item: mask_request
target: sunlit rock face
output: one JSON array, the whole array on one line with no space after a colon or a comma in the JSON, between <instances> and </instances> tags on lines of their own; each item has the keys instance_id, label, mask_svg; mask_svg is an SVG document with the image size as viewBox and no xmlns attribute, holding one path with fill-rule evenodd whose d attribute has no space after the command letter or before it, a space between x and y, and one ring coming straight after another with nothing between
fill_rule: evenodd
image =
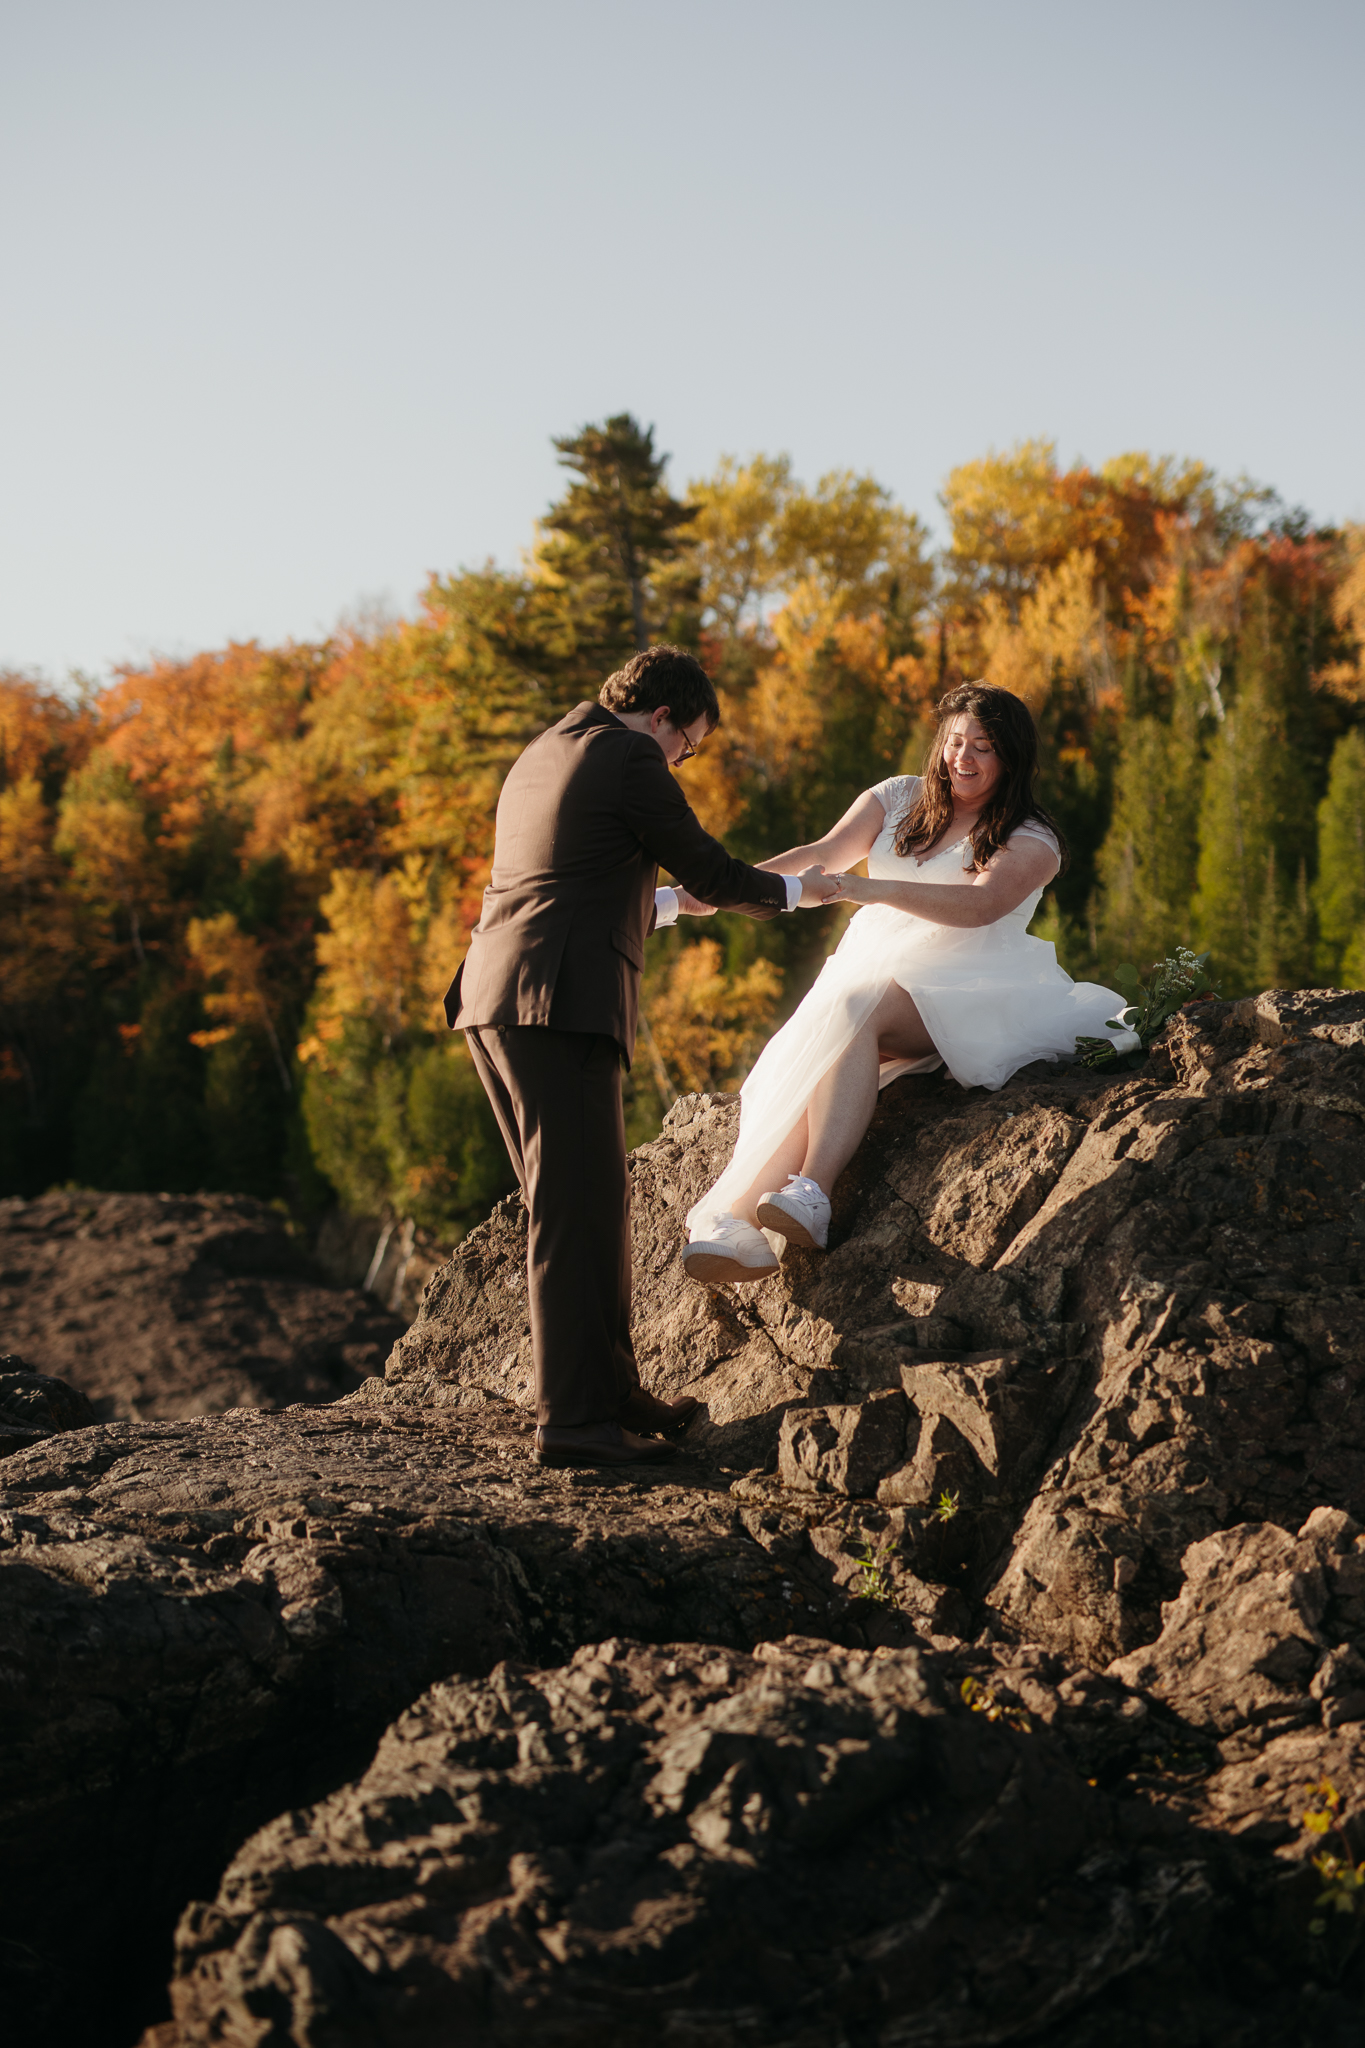
<instances>
[{"instance_id":1,"label":"sunlit rock face","mask_svg":"<svg viewBox=\"0 0 1365 2048\"><path fill-rule=\"evenodd\" d=\"M637 1345L645 1382L667 1397L690 1391L704 1403L687 1446L746 1476L737 1491L828 1515L834 1502L876 1506L889 1568L961 1590L1001 1632L1044 1643L1097 1668L1157 1634L1189 1544L1242 1521L1270 1521L1292 1532L1322 1504L1365 1516L1365 995L1310 992L1196 1006L1172 1020L1157 1051L1137 1070L1105 1084L1084 1069L1029 1069L996 1094L914 1076L884 1091L870 1135L836 1189L829 1252L788 1251L780 1272L756 1287L707 1289L681 1276L682 1217L728 1156L739 1110L730 1098L687 1098L632 1161ZM530 1400L521 1210L510 1202L431 1281L417 1319L358 1401L432 1408Z\"/></svg>"}]
</instances>

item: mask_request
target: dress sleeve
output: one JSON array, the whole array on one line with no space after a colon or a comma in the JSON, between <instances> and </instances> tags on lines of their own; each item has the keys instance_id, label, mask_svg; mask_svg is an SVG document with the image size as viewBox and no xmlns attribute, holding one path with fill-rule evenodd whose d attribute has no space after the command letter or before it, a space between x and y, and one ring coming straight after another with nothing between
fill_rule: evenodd
<instances>
[{"instance_id":1,"label":"dress sleeve","mask_svg":"<svg viewBox=\"0 0 1365 2048\"><path fill-rule=\"evenodd\" d=\"M909 775L898 775L886 779L873 786L868 793L876 797L882 805L888 823L893 822L909 808L919 790L921 778Z\"/></svg>"},{"instance_id":2,"label":"dress sleeve","mask_svg":"<svg viewBox=\"0 0 1365 2048\"><path fill-rule=\"evenodd\" d=\"M1027 819L1010 834L1010 840L1026 837L1035 838L1045 844L1052 852L1060 864L1060 846L1055 834L1039 820Z\"/></svg>"}]
</instances>

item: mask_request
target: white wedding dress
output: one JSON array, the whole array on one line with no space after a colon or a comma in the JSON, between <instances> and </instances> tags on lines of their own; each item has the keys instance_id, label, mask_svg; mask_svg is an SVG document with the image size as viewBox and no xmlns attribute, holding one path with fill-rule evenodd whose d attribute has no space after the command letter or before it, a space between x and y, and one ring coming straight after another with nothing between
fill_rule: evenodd
<instances>
[{"instance_id":1,"label":"white wedding dress","mask_svg":"<svg viewBox=\"0 0 1365 2048\"><path fill-rule=\"evenodd\" d=\"M880 1086L908 1072L935 1070L942 1063L959 1084L997 1089L1019 1068L1035 1060L1073 1056L1077 1035L1110 1036L1121 1048L1135 1044L1132 1034L1105 1030L1124 1008L1124 997L1097 984L1073 982L1057 963L1054 945L1030 936L1027 929L1043 892L1041 885L1013 910L984 928L953 928L879 903L861 908L794 1015L769 1042L742 1087L740 1128L734 1156L720 1178L688 1215L694 1229L741 1198L802 1116L816 1085L849 1045L894 980L913 997L938 1055L881 1064ZM885 822L867 857L870 877L934 884L959 883L973 862L966 834L921 860L894 852L894 829L918 792L920 777L898 776L878 784L871 792L883 806ZM1056 837L1038 821L1026 821L1010 838L1039 838L1057 853Z\"/></svg>"}]
</instances>

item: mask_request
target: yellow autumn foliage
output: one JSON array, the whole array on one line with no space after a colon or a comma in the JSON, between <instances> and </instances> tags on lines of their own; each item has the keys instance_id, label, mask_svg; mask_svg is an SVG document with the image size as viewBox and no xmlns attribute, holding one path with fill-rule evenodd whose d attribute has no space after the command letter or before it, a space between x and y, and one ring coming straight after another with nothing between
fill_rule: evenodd
<instances>
[{"instance_id":1,"label":"yellow autumn foliage","mask_svg":"<svg viewBox=\"0 0 1365 2048\"><path fill-rule=\"evenodd\" d=\"M662 974L647 981L643 1014L665 1072L678 1093L722 1091L737 1088L768 1035L781 988L781 978L773 964L761 958L737 974L726 974L722 947L713 939L703 938L681 948Z\"/></svg>"},{"instance_id":2,"label":"yellow autumn foliage","mask_svg":"<svg viewBox=\"0 0 1365 2048\"><path fill-rule=\"evenodd\" d=\"M1066 556L1058 566L1040 573L1033 589L1014 604L997 592L989 592L982 601L978 628L984 679L1019 696L1037 713L1059 674L1084 681L1097 702L1102 690L1113 686L1114 674L1106 639L1104 613L1096 585L1096 559L1089 549Z\"/></svg>"}]
</instances>

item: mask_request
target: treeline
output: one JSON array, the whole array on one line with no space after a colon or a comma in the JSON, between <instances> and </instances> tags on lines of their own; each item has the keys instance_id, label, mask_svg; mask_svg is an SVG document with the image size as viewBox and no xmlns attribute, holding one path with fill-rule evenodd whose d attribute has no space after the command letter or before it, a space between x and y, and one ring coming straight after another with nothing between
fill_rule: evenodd
<instances>
[{"instance_id":1,"label":"treeline","mask_svg":"<svg viewBox=\"0 0 1365 2048\"><path fill-rule=\"evenodd\" d=\"M755 859L821 833L863 787L920 761L938 694L955 680L981 674L1028 699L1045 734L1045 800L1066 828L1074 856L1039 919L1071 972L1097 978L1185 943L1210 950L1224 991L1365 980L1365 529L1316 530L1267 492L1220 480L1201 465L1127 455L1099 470L1061 470L1044 442L963 465L946 479L944 548L872 478L845 473L803 487L782 457L728 462L676 499L651 436L625 415L556 443L570 480L515 571L492 566L431 579L417 618L349 627L321 644L230 648L122 674L109 689L73 699L21 676L0 677L0 1187L22 1193L56 1182L153 1189L232 1188L285 1199L305 1218L339 1200L356 1214L395 1211L451 1239L507 1187L507 1165L459 1037L446 1033L438 1004L478 913L500 780L519 748L643 643L664 637L696 647L721 682L725 722L683 776L702 817L736 852ZM674 1092L737 1085L765 1034L798 1000L838 932L831 919L685 923L652 943L630 1112L633 1138L648 1135Z\"/></svg>"}]
</instances>

